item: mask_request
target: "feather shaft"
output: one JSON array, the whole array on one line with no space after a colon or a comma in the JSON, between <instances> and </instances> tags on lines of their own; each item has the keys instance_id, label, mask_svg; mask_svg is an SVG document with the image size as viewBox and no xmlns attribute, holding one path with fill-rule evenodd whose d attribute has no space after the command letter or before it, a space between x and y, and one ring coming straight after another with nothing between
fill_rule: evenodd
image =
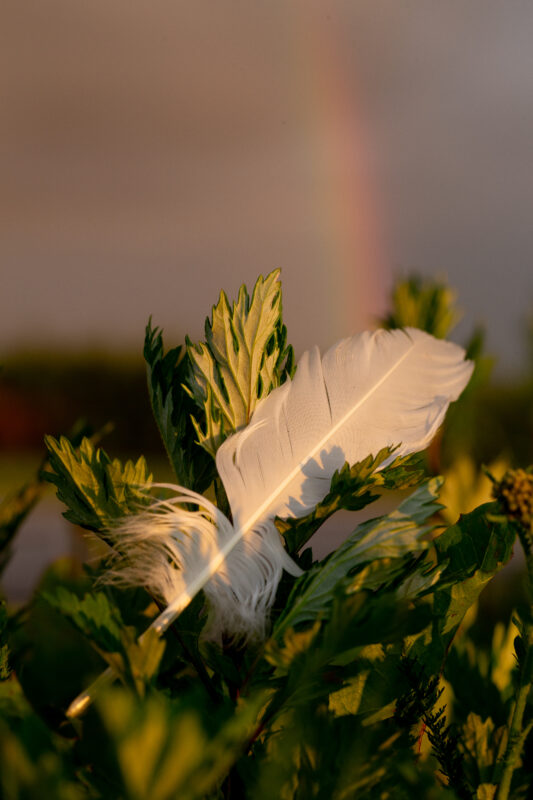
<instances>
[{"instance_id":1,"label":"feather shaft","mask_svg":"<svg viewBox=\"0 0 533 800\"><path fill-rule=\"evenodd\" d=\"M200 572L187 590L183 590L177 598L166 607L150 625L148 630L153 629L161 636L165 633L175 620L190 603L195 596L212 576L220 567L227 556L243 536L240 532L236 531L233 537L208 566ZM89 687L78 695L70 704L65 715L71 720L84 714L88 709L97 693L116 679L116 674L109 666ZM139 641L142 642L144 634L139 637Z\"/></svg>"}]
</instances>

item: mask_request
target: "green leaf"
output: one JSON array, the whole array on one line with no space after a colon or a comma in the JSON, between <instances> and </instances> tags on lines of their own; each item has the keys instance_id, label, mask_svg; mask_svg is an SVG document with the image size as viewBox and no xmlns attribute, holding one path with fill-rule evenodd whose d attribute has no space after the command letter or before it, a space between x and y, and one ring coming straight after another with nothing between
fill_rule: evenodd
<instances>
[{"instance_id":1,"label":"green leaf","mask_svg":"<svg viewBox=\"0 0 533 800\"><path fill-rule=\"evenodd\" d=\"M455 307L456 296L454 291L443 283L430 279L425 279L418 276L412 276L406 280L397 282L393 290L392 299L392 312L382 320L383 326L389 329L409 327L419 328L439 338L446 338L461 316Z\"/></svg>"},{"instance_id":2,"label":"green leaf","mask_svg":"<svg viewBox=\"0 0 533 800\"><path fill-rule=\"evenodd\" d=\"M229 709L220 710L208 709L205 695L193 694L172 701L160 694L152 693L141 702L130 693L120 689L109 689L96 704L101 717L106 748L115 755L124 792L119 794L130 800L199 800L214 792L241 754L257 723L258 714L264 704L263 695L241 702L237 710Z\"/></svg>"},{"instance_id":3,"label":"green leaf","mask_svg":"<svg viewBox=\"0 0 533 800\"><path fill-rule=\"evenodd\" d=\"M466 580L480 570L486 574L487 579L509 560L516 535L503 518L497 516L499 508L497 503L487 503L480 506L469 514L462 515L456 524L450 527L435 540L435 546L439 560L448 562L441 582L454 582Z\"/></svg>"},{"instance_id":4,"label":"green leaf","mask_svg":"<svg viewBox=\"0 0 533 800\"><path fill-rule=\"evenodd\" d=\"M128 669L138 694L143 697L148 685L157 674L166 647L166 643L154 629L148 629L138 640L133 636L133 640L126 644L126 661Z\"/></svg>"},{"instance_id":5,"label":"green leaf","mask_svg":"<svg viewBox=\"0 0 533 800\"><path fill-rule=\"evenodd\" d=\"M111 461L103 449L94 447L88 438L83 439L79 448L75 449L66 437L62 437L58 440L51 436L45 436L45 443L48 449L50 470L43 473L44 477L56 486L58 498L66 505L68 510L63 514L70 522L95 532L102 532L117 518L136 511L149 500L143 489L151 480L145 459L141 456L136 463L129 461L122 465L118 459Z\"/></svg>"},{"instance_id":6,"label":"green leaf","mask_svg":"<svg viewBox=\"0 0 533 800\"><path fill-rule=\"evenodd\" d=\"M444 532L434 542L435 553L441 573L433 591L433 626L413 646L410 656L419 658L429 672L440 670L449 646L468 609L474 604L485 586L510 559L516 534L504 518L495 516L498 504L488 502L468 514L460 517L459 521Z\"/></svg>"},{"instance_id":7,"label":"green leaf","mask_svg":"<svg viewBox=\"0 0 533 800\"><path fill-rule=\"evenodd\" d=\"M370 667L362 671L347 682L347 684L337 691L330 694L328 704L329 709L338 716L355 715L359 710L363 696L365 685L370 672Z\"/></svg>"},{"instance_id":8,"label":"green leaf","mask_svg":"<svg viewBox=\"0 0 533 800\"><path fill-rule=\"evenodd\" d=\"M335 591L349 592L365 587L365 582L357 579L356 571L364 565L375 560L388 559L403 559L407 555L427 549L428 545L422 538L431 530L431 525L426 522L440 507L437 501L441 479L434 478L420 487L397 508L392 514L362 523L342 545L322 562L311 569L296 581L284 611L276 622L273 632L275 638L282 637L287 629L322 618L328 613Z\"/></svg>"},{"instance_id":9,"label":"green leaf","mask_svg":"<svg viewBox=\"0 0 533 800\"><path fill-rule=\"evenodd\" d=\"M471 629L469 628L456 638L452 647L447 654L443 677L453 686L454 696L454 717L456 721L465 720L469 713L474 712L484 718L490 716L496 725L504 725L508 717L508 705L505 701L512 694L511 671L516 664L512 642L516 629L512 623L509 627L508 645L512 651L508 654L509 662L506 668L508 685L505 693L499 691L494 679L496 667L501 656L494 641L491 648L471 638ZM500 669L499 679L504 671Z\"/></svg>"},{"instance_id":10,"label":"green leaf","mask_svg":"<svg viewBox=\"0 0 533 800\"><path fill-rule=\"evenodd\" d=\"M102 657L125 681L133 684L140 695L144 694L146 687L155 675L159 667L165 648L165 643L154 630L150 628L138 641L135 629L129 626L125 626L118 608L112 604L104 592L87 593L82 599L60 586L53 595L47 592L43 593L44 599L70 620L76 629L87 637L93 646Z\"/></svg>"},{"instance_id":11,"label":"green leaf","mask_svg":"<svg viewBox=\"0 0 533 800\"><path fill-rule=\"evenodd\" d=\"M124 624L119 611L116 607L111 605L106 595L102 592L88 593L82 598L62 587L58 587L53 594L45 591L42 595L46 601L62 614L68 618L76 628L96 645L99 650L111 653L123 651L122 636Z\"/></svg>"},{"instance_id":12,"label":"green leaf","mask_svg":"<svg viewBox=\"0 0 533 800\"><path fill-rule=\"evenodd\" d=\"M11 671L9 665L9 650L7 642L7 613L5 601L0 601L0 681L5 681L9 676Z\"/></svg>"},{"instance_id":13,"label":"green leaf","mask_svg":"<svg viewBox=\"0 0 533 800\"><path fill-rule=\"evenodd\" d=\"M285 800L306 800L310 798L338 800L409 800L416 796L427 800L456 800L455 792L444 790L436 780L433 772L434 764L432 759L415 759L406 736L382 724L369 726L358 716L333 716L325 703L308 703L281 718L261 749L256 748L249 769L249 781L252 785L251 797L255 800L271 800L276 797Z\"/></svg>"},{"instance_id":14,"label":"green leaf","mask_svg":"<svg viewBox=\"0 0 533 800\"><path fill-rule=\"evenodd\" d=\"M27 699L19 682L13 673L9 678L0 680L0 718L21 719L28 716L33 712Z\"/></svg>"},{"instance_id":15,"label":"green leaf","mask_svg":"<svg viewBox=\"0 0 533 800\"><path fill-rule=\"evenodd\" d=\"M483 720L481 716L471 712L462 727L462 744L471 764L474 765L476 784L489 784L492 776L492 769L496 761L498 746L500 742L503 727L496 732L494 722L490 717Z\"/></svg>"},{"instance_id":16,"label":"green leaf","mask_svg":"<svg viewBox=\"0 0 533 800\"><path fill-rule=\"evenodd\" d=\"M430 617L427 608L414 606L404 600L398 599L392 590L374 594L364 591L348 596L339 591L333 597L329 619L322 622L317 621L306 631L284 630L283 639L272 637L265 647L265 659L276 668L275 676L279 688L272 700L269 715L282 709L293 708L333 696L333 712L339 698L338 692L358 678L363 692L368 674L386 669L388 674L381 674L371 687L372 696L365 701L364 713L379 711L396 696L398 677L397 663L385 666L383 659L383 651L390 643L400 650L404 638L420 631L426 626Z\"/></svg>"},{"instance_id":17,"label":"green leaf","mask_svg":"<svg viewBox=\"0 0 533 800\"><path fill-rule=\"evenodd\" d=\"M55 727L69 703L102 669L102 659L85 635L80 634L73 624L42 598L44 593L54 594L60 585L82 594L90 589L88 582L79 576L75 579L72 560L60 559L47 569L30 604L10 619L9 632L10 657L9 665L19 680L30 703L48 723Z\"/></svg>"},{"instance_id":18,"label":"green leaf","mask_svg":"<svg viewBox=\"0 0 533 800\"><path fill-rule=\"evenodd\" d=\"M11 495L2 499L0 503L0 574L5 567L10 557L10 545L18 529L35 506L43 494L44 488L43 483L37 480L28 483Z\"/></svg>"},{"instance_id":19,"label":"green leaf","mask_svg":"<svg viewBox=\"0 0 533 800\"><path fill-rule=\"evenodd\" d=\"M386 447L379 451L376 456L369 455L363 460L351 466L347 463L333 475L329 492L310 514L300 519L284 519L276 518L276 526L284 538L289 553L296 554L330 516L338 510L358 511L378 499L380 490L401 490L413 487L419 484L424 475L419 454L410 455L396 458L390 465L378 471L380 465L392 455L395 448Z\"/></svg>"},{"instance_id":20,"label":"green leaf","mask_svg":"<svg viewBox=\"0 0 533 800\"><path fill-rule=\"evenodd\" d=\"M42 497L46 489L46 481L42 471L47 464L48 459L44 458L39 466L34 477L17 490L0 501L0 575L5 568L11 556L11 543L21 525ZM72 428L67 436L75 447L81 442L84 434L88 433L88 426L80 419Z\"/></svg>"},{"instance_id":21,"label":"green leaf","mask_svg":"<svg viewBox=\"0 0 533 800\"><path fill-rule=\"evenodd\" d=\"M190 417L197 407L183 386L189 378L190 364L188 355L180 346L170 349L165 355L162 334L158 328L152 328L150 319L146 329L144 348L144 357L146 362L148 387L152 409L165 448L179 484L199 492L205 491L215 476L215 467L213 461L196 442L196 433Z\"/></svg>"},{"instance_id":22,"label":"green leaf","mask_svg":"<svg viewBox=\"0 0 533 800\"><path fill-rule=\"evenodd\" d=\"M205 414L205 423L197 416L194 421L199 443L213 456L226 437L247 425L259 400L285 381L293 373L293 350L286 343L286 329L282 322L281 285L278 280L280 270L275 270L264 279L261 275L257 280L251 299L245 286L241 286L237 300L231 308L225 293L221 292L219 303L213 307L211 322L207 318L205 327L206 341L197 344L187 341L192 370L188 383L191 395Z\"/></svg>"},{"instance_id":23,"label":"green leaf","mask_svg":"<svg viewBox=\"0 0 533 800\"><path fill-rule=\"evenodd\" d=\"M9 800L33 800L39 798L52 798L56 800L87 800L95 795L89 793L77 777L74 765L69 757L71 748L67 745L63 737L52 735L37 714L28 713L23 720L3 719L0 714L0 796Z\"/></svg>"},{"instance_id":24,"label":"green leaf","mask_svg":"<svg viewBox=\"0 0 533 800\"><path fill-rule=\"evenodd\" d=\"M478 786L476 792L476 800L494 800L496 796L496 792L498 788L497 784L487 783L483 783Z\"/></svg>"}]
</instances>

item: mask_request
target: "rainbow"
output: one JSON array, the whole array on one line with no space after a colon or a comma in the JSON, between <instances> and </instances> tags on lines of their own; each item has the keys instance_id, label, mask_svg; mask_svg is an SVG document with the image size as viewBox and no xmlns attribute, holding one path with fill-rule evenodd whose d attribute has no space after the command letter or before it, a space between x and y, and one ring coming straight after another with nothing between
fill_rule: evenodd
<instances>
[{"instance_id":1,"label":"rainbow","mask_svg":"<svg viewBox=\"0 0 533 800\"><path fill-rule=\"evenodd\" d=\"M327 17L325 10L307 3L304 12L296 12L293 21L295 35L297 68L301 73L300 85L304 89L303 106L307 138L311 130L310 157L313 161L312 172L317 178L313 206L316 210L317 229L323 232L323 262L342 285L332 288L336 295L334 303L329 304L336 317L345 317L346 330L373 327L377 315L385 311L390 269L381 228L385 216L379 205L372 173L372 150L361 93L351 67L345 62L349 47L339 17Z\"/></svg>"}]
</instances>

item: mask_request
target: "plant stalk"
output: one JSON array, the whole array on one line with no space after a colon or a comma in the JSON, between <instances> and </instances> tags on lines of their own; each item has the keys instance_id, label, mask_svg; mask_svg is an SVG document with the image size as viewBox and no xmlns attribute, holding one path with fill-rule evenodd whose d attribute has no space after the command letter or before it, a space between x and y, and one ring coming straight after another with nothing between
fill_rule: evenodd
<instances>
[{"instance_id":1,"label":"plant stalk","mask_svg":"<svg viewBox=\"0 0 533 800\"><path fill-rule=\"evenodd\" d=\"M527 650L520 679L520 683L511 720L507 747L504 759L502 775L499 785L497 800L508 800L513 774L520 756L526 738L533 726L533 721L523 729L523 719L533 678L533 624L529 622L525 624L524 637Z\"/></svg>"}]
</instances>

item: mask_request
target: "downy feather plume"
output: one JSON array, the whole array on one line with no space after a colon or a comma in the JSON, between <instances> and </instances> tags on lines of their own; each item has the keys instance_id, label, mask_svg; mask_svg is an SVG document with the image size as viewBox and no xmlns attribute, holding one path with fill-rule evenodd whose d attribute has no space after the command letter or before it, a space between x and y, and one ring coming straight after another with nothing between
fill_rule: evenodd
<instances>
[{"instance_id":1,"label":"downy feather plume","mask_svg":"<svg viewBox=\"0 0 533 800\"><path fill-rule=\"evenodd\" d=\"M285 550L274 523L274 517L305 517L327 494L333 474L346 462L355 463L387 446L397 446L394 457L420 451L428 445L443 419L450 402L456 400L469 380L473 368L461 347L410 328L403 330L366 332L338 342L321 358L317 347L303 354L294 376L259 403L247 427L227 439L217 451L216 462L232 510L232 523L204 497L180 486L159 485L174 492L172 499L155 501L148 510L122 520L112 533L125 558L119 561L115 575L125 582L144 585L168 605L152 626L162 633L200 589L204 589L211 607L211 635L223 632L241 639L264 636L270 610L283 569L296 576L302 572Z\"/></svg>"}]
</instances>

